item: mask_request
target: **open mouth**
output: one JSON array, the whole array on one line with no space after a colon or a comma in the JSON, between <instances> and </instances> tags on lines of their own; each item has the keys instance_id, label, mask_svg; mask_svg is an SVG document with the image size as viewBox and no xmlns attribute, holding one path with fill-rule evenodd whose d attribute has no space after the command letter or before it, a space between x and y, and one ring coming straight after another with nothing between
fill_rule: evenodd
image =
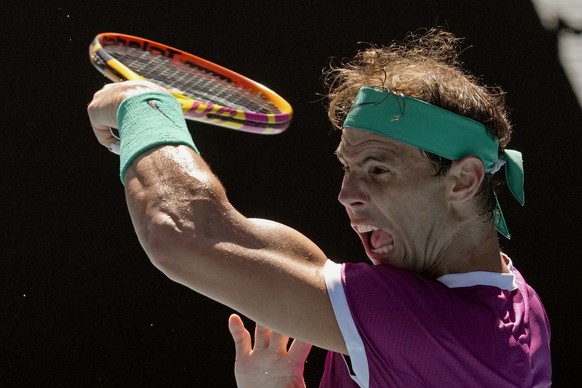
<instances>
[{"instance_id":1,"label":"open mouth","mask_svg":"<svg viewBox=\"0 0 582 388\"><path fill-rule=\"evenodd\" d=\"M363 243L369 257L373 259L387 259L390 255L394 248L394 240L392 234L386 231L372 225L362 224L353 226L358 233Z\"/></svg>"}]
</instances>

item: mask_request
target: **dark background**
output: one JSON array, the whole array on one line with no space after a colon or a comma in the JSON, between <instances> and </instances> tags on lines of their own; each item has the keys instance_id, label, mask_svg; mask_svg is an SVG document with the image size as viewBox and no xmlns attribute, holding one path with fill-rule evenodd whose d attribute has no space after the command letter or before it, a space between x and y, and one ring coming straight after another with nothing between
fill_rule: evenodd
<instances>
[{"instance_id":1,"label":"dark background","mask_svg":"<svg viewBox=\"0 0 582 388\"><path fill-rule=\"evenodd\" d=\"M196 142L228 190L231 201L246 215L278 220L304 232L336 260L365 260L360 244L336 198L342 172L333 154L339 135L331 130L318 93L322 93L321 72L331 57L351 57L362 45L357 42L386 43L420 27L443 26L465 39L463 59L469 69L490 85L501 85L506 91L516 133L511 147L524 152L526 177L526 206L522 209L503 191L500 196L513 238L502 245L544 301L551 322L555 386L571 386L582 379L582 309L579 296L581 206L578 202L581 180L578 166L581 141L582 113L557 57L556 33L543 29L532 5L526 1L314 1L308 2L251 0L243 2L74 2L56 1L15 3L2 11L2 101L0 105L2 138L2 238L0 248L0 386L162 386L235 387L232 368L234 355L226 320L231 311L168 280L151 265L138 244L127 213L118 173L118 159L95 142L86 114L86 106L94 93L107 81L89 64L87 51L90 41L99 32L111 31L137 35L189 51L264 83L288 99L295 109L295 121L286 133L272 137L262 137L190 123ZM315 350L307 363L306 378L309 387L317 386L325 353Z\"/></svg>"}]
</instances>

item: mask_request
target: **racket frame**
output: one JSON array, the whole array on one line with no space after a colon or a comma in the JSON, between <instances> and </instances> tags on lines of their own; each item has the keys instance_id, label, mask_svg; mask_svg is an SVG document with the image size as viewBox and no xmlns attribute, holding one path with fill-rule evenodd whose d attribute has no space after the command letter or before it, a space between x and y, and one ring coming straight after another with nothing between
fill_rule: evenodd
<instances>
[{"instance_id":1,"label":"racket frame","mask_svg":"<svg viewBox=\"0 0 582 388\"><path fill-rule=\"evenodd\" d=\"M275 92L265 86L231 70L194 55L172 47L139 37L130 35L110 32L97 34L89 48L89 55L91 63L104 75L113 82L122 82L128 80L144 80L145 78L122 63L107 52L104 47L110 45L122 45L147 51L187 65L199 67L231 82L236 85L264 98L272 103L280 111L276 113L265 113L253 112L194 99L184 95L178 90L167 89L170 93L176 97L182 106L182 110L186 119L204 122L232 129L259 134L275 134L280 133L287 129L291 121L293 111L290 104ZM156 79L148 79L155 83Z\"/></svg>"}]
</instances>

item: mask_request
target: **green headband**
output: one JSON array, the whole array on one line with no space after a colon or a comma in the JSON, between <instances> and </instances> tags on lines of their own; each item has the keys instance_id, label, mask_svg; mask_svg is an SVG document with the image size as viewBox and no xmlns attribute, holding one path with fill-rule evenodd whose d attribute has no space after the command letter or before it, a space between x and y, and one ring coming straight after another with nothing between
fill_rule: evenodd
<instances>
[{"instance_id":1,"label":"green headband","mask_svg":"<svg viewBox=\"0 0 582 388\"><path fill-rule=\"evenodd\" d=\"M498 140L489 133L484 125L471 119L410 97L396 95L386 90L367 87L362 87L355 99L351 109L344 122L344 127L366 130L383 135L451 160L457 160L470 155L475 155L481 159L487 173L496 173L504 164L507 183L511 192L523 207L524 201L524 177L522 157L520 152L513 150L506 150L499 156L498 151ZM496 198L495 224L498 231L509 240L510 235L498 201Z\"/></svg>"}]
</instances>

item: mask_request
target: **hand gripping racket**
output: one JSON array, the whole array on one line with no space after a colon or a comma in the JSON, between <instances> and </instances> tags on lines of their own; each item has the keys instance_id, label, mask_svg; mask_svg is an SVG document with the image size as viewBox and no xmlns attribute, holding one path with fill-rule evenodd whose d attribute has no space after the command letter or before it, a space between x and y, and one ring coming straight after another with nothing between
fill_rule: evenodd
<instances>
[{"instance_id":1,"label":"hand gripping racket","mask_svg":"<svg viewBox=\"0 0 582 388\"><path fill-rule=\"evenodd\" d=\"M237 73L206 60L174 48L142 38L118 33L101 33L95 37L89 48L90 60L97 69L112 81L117 82L128 80L149 80L167 89L180 101L185 118L232 129L259 134L277 134L288 128L292 117L292 109L289 103L273 91L258 83Z\"/></svg>"}]
</instances>

